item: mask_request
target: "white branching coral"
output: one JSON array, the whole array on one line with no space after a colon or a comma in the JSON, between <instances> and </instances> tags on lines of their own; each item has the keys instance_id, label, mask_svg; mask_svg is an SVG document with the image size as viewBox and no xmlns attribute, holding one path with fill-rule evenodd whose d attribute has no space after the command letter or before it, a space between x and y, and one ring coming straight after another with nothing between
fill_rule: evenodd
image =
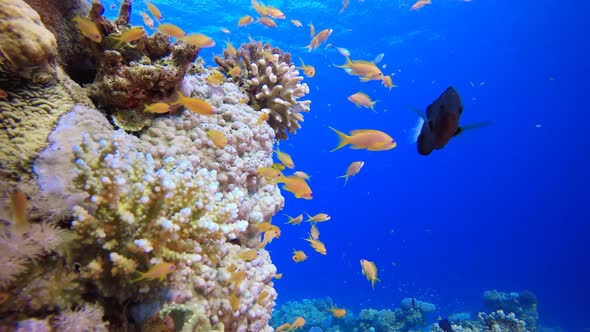
<instances>
[{"instance_id":1,"label":"white branching coral","mask_svg":"<svg viewBox=\"0 0 590 332\"><path fill-rule=\"evenodd\" d=\"M53 320L52 325L56 330L58 332L78 332L82 331L95 332L105 332L109 330L102 318L104 314L102 307L95 305L87 304L72 310L70 309L60 312L58 316Z\"/></svg>"},{"instance_id":2,"label":"white branching coral","mask_svg":"<svg viewBox=\"0 0 590 332\"><path fill-rule=\"evenodd\" d=\"M277 140L287 139L289 133L294 134L300 127L300 122L304 122L302 112L309 112L311 100L298 100L310 92L306 83L301 83L303 78L292 62L290 54L270 45L252 41L248 44L244 44L238 49L235 57L226 50L222 57L215 57L215 61L223 73L228 73L238 65L241 69L241 74L233 77L233 81L244 89L249 94L249 105L261 112L268 114L268 123L274 129Z\"/></svg>"}]
</instances>

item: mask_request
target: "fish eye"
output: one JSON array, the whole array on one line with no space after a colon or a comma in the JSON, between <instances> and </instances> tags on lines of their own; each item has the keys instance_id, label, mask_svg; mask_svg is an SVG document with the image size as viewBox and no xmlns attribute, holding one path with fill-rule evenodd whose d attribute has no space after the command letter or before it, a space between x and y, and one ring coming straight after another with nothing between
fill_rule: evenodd
<instances>
[{"instance_id":1,"label":"fish eye","mask_svg":"<svg viewBox=\"0 0 590 332\"><path fill-rule=\"evenodd\" d=\"M173 265L169 267L171 268L170 269L171 271L175 269L175 266Z\"/></svg>"}]
</instances>

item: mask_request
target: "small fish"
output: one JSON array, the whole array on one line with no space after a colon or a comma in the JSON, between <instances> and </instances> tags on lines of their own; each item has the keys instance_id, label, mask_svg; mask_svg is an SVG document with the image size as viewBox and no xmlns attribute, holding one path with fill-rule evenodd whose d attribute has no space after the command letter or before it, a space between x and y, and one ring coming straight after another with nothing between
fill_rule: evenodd
<instances>
[{"instance_id":1,"label":"small fish","mask_svg":"<svg viewBox=\"0 0 590 332\"><path fill-rule=\"evenodd\" d=\"M246 16L241 17L237 23L238 27L245 26L246 26L250 24L254 21L253 17L249 15L244 15Z\"/></svg>"},{"instance_id":2,"label":"small fish","mask_svg":"<svg viewBox=\"0 0 590 332\"><path fill-rule=\"evenodd\" d=\"M113 47L117 48L118 47L123 43L131 43L136 41L144 37L146 37L146 32L143 27L139 26L135 27L133 27L125 31L118 36L109 37L115 40L115 43Z\"/></svg>"},{"instance_id":3,"label":"small fish","mask_svg":"<svg viewBox=\"0 0 590 332\"><path fill-rule=\"evenodd\" d=\"M373 61L376 65L377 64L382 61L383 57L384 57L384 53L381 53L377 55Z\"/></svg>"},{"instance_id":4,"label":"small fish","mask_svg":"<svg viewBox=\"0 0 590 332\"><path fill-rule=\"evenodd\" d=\"M277 273L274 278L278 280L282 279L283 275L282 273Z\"/></svg>"},{"instance_id":5,"label":"small fish","mask_svg":"<svg viewBox=\"0 0 590 332\"><path fill-rule=\"evenodd\" d=\"M291 324L289 331L292 331L303 327L304 326L306 321L305 320L303 317L299 316Z\"/></svg>"},{"instance_id":6,"label":"small fish","mask_svg":"<svg viewBox=\"0 0 590 332\"><path fill-rule=\"evenodd\" d=\"M338 177L339 178L345 177L345 184L343 185L346 185L347 181L350 176L353 176L359 173L361 168L365 165L363 161L356 161L351 163L347 169L346 174Z\"/></svg>"},{"instance_id":7,"label":"small fish","mask_svg":"<svg viewBox=\"0 0 590 332\"><path fill-rule=\"evenodd\" d=\"M239 299L236 294L232 292L230 295L229 299L230 307L233 310L231 311L235 311L239 309Z\"/></svg>"},{"instance_id":8,"label":"small fish","mask_svg":"<svg viewBox=\"0 0 590 332\"><path fill-rule=\"evenodd\" d=\"M425 115L418 111L413 110L424 119L424 121L417 141L419 154L426 156L430 154L433 150L439 150L445 147L452 138L458 135L465 130L470 129L477 128L491 124L487 122L478 123L467 126L460 126L459 122L463 109L460 97L454 88L450 86L432 103L427 107Z\"/></svg>"},{"instance_id":9,"label":"small fish","mask_svg":"<svg viewBox=\"0 0 590 332\"><path fill-rule=\"evenodd\" d=\"M304 179L294 176L289 176L287 177L282 177L277 180L277 182L284 183L282 189L293 193L296 198L301 198L309 200L313 199L313 193L311 189Z\"/></svg>"},{"instance_id":10,"label":"small fish","mask_svg":"<svg viewBox=\"0 0 590 332\"><path fill-rule=\"evenodd\" d=\"M447 320L449 319L440 319L438 322L438 326L445 332L455 332L453 331L451 323Z\"/></svg>"},{"instance_id":11,"label":"small fish","mask_svg":"<svg viewBox=\"0 0 590 332\"><path fill-rule=\"evenodd\" d=\"M269 179L275 180L280 178L284 176L281 171L271 167L260 167L262 168L258 168L256 172L260 175Z\"/></svg>"},{"instance_id":12,"label":"small fish","mask_svg":"<svg viewBox=\"0 0 590 332\"><path fill-rule=\"evenodd\" d=\"M308 48L308 52L310 52L313 50L317 49L322 43L326 41L333 31L332 29L327 29L320 31L317 35L313 37L311 42L310 43L306 48Z\"/></svg>"},{"instance_id":13,"label":"small fish","mask_svg":"<svg viewBox=\"0 0 590 332\"><path fill-rule=\"evenodd\" d=\"M255 0L251 0L251 3L254 8L258 14L262 16L266 16L268 15L267 8L266 6L260 4Z\"/></svg>"},{"instance_id":14,"label":"small fish","mask_svg":"<svg viewBox=\"0 0 590 332\"><path fill-rule=\"evenodd\" d=\"M229 284L233 284L234 286L234 290L237 289L246 278L246 272L238 269L231 275L228 281Z\"/></svg>"},{"instance_id":15,"label":"small fish","mask_svg":"<svg viewBox=\"0 0 590 332\"><path fill-rule=\"evenodd\" d=\"M360 262L362 269L362 273L365 277L366 275L367 280L371 281L372 287L374 290L374 285L376 281L380 281L381 280L377 278L377 269L375 263L361 258Z\"/></svg>"},{"instance_id":16,"label":"small fish","mask_svg":"<svg viewBox=\"0 0 590 332\"><path fill-rule=\"evenodd\" d=\"M180 40L184 41L188 44L196 46L199 48L208 48L212 47L216 45L215 41L209 37L203 34L197 33L193 33L195 34L186 35L179 38Z\"/></svg>"},{"instance_id":17,"label":"small fish","mask_svg":"<svg viewBox=\"0 0 590 332\"><path fill-rule=\"evenodd\" d=\"M5 100L3 101L8 101L8 94L5 90L1 89L0 90L0 99Z\"/></svg>"},{"instance_id":18,"label":"small fish","mask_svg":"<svg viewBox=\"0 0 590 332\"><path fill-rule=\"evenodd\" d=\"M294 218L293 218L288 215L286 215L289 219L286 223L286 224L295 225L300 225L303 219L303 214L301 214Z\"/></svg>"},{"instance_id":19,"label":"small fish","mask_svg":"<svg viewBox=\"0 0 590 332\"><path fill-rule=\"evenodd\" d=\"M174 264L170 263L163 262L155 265L151 267L148 271L144 273L139 271L137 271L140 275L140 277L131 281L133 283L142 280L146 279L151 280L158 278L160 282L164 281L167 275L172 272L175 271L176 267Z\"/></svg>"},{"instance_id":20,"label":"small fish","mask_svg":"<svg viewBox=\"0 0 590 332\"><path fill-rule=\"evenodd\" d=\"M342 14L348 6L349 4L349 0L344 0L343 2L343 6L340 11L339 13Z\"/></svg>"},{"instance_id":21,"label":"small fish","mask_svg":"<svg viewBox=\"0 0 590 332\"><path fill-rule=\"evenodd\" d=\"M178 97L177 101L173 102L172 105L176 105L181 104L187 109L195 113L202 115L209 116L215 114L216 109L212 106L206 101L198 98L185 97L180 91L177 91Z\"/></svg>"},{"instance_id":22,"label":"small fish","mask_svg":"<svg viewBox=\"0 0 590 332\"><path fill-rule=\"evenodd\" d=\"M221 31L226 34L230 34L231 33L230 30L229 30L226 28L223 27L219 29L221 30Z\"/></svg>"},{"instance_id":23,"label":"small fish","mask_svg":"<svg viewBox=\"0 0 590 332\"><path fill-rule=\"evenodd\" d=\"M145 105L144 108L143 112L150 113L160 114L167 113L170 111L170 105L167 104L162 102L158 102L149 105Z\"/></svg>"},{"instance_id":24,"label":"small fish","mask_svg":"<svg viewBox=\"0 0 590 332\"><path fill-rule=\"evenodd\" d=\"M339 145L329 152L335 151L351 143L353 149L366 149L370 151L383 151L392 149L397 146L396 142L387 134L381 131L375 130L352 130L350 136L343 133L331 127L328 127L338 134L340 141Z\"/></svg>"},{"instance_id":25,"label":"small fish","mask_svg":"<svg viewBox=\"0 0 590 332\"><path fill-rule=\"evenodd\" d=\"M275 331L276 332L287 331L291 331L291 324L289 323L285 323L276 328Z\"/></svg>"},{"instance_id":26,"label":"small fish","mask_svg":"<svg viewBox=\"0 0 590 332\"><path fill-rule=\"evenodd\" d=\"M346 314L346 309L342 308L337 308L333 306L331 308L325 309L329 311L330 311L335 318L341 318L345 316Z\"/></svg>"},{"instance_id":27,"label":"small fish","mask_svg":"<svg viewBox=\"0 0 590 332\"><path fill-rule=\"evenodd\" d=\"M372 62L361 60L351 60L348 55L346 57L347 62L344 64L336 67L344 69L348 74L358 76L360 77L361 82L366 82L370 80L381 80L384 76L380 69Z\"/></svg>"},{"instance_id":28,"label":"small fish","mask_svg":"<svg viewBox=\"0 0 590 332\"><path fill-rule=\"evenodd\" d=\"M431 4L431 0L419 0L411 6L411 10L417 10L425 6L426 5Z\"/></svg>"},{"instance_id":29,"label":"small fish","mask_svg":"<svg viewBox=\"0 0 590 332\"><path fill-rule=\"evenodd\" d=\"M237 51L235 47L228 41L226 41L226 49L232 57L237 58Z\"/></svg>"},{"instance_id":30,"label":"small fish","mask_svg":"<svg viewBox=\"0 0 590 332\"><path fill-rule=\"evenodd\" d=\"M262 112L257 121L258 126L259 125L265 122L269 119L269 114L264 112Z\"/></svg>"},{"instance_id":31,"label":"small fish","mask_svg":"<svg viewBox=\"0 0 590 332\"><path fill-rule=\"evenodd\" d=\"M262 290L259 294L256 300L256 303L259 304L268 296L268 292L266 290Z\"/></svg>"},{"instance_id":32,"label":"small fish","mask_svg":"<svg viewBox=\"0 0 590 332\"><path fill-rule=\"evenodd\" d=\"M228 73L229 76L236 76L240 75L241 71L241 67L240 69L239 65L237 65L233 67Z\"/></svg>"},{"instance_id":33,"label":"small fish","mask_svg":"<svg viewBox=\"0 0 590 332\"><path fill-rule=\"evenodd\" d=\"M170 23L163 23L158 26L157 30L167 35L178 39L186 35L186 34L182 29L175 25Z\"/></svg>"},{"instance_id":34,"label":"small fish","mask_svg":"<svg viewBox=\"0 0 590 332\"><path fill-rule=\"evenodd\" d=\"M258 22L270 28L276 28L277 26L276 22L271 18L269 17L262 17L258 19Z\"/></svg>"},{"instance_id":35,"label":"small fish","mask_svg":"<svg viewBox=\"0 0 590 332\"><path fill-rule=\"evenodd\" d=\"M342 56L348 57L350 56L350 52L349 50L345 48L339 47L336 46L331 44L331 46L335 48Z\"/></svg>"},{"instance_id":36,"label":"small fish","mask_svg":"<svg viewBox=\"0 0 590 332\"><path fill-rule=\"evenodd\" d=\"M277 148L276 152L275 150L278 159L288 168L293 169L294 167L294 163L290 155L286 153L282 152Z\"/></svg>"},{"instance_id":37,"label":"small fish","mask_svg":"<svg viewBox=\"0 0 590 332\"><path fill-rule=\"evenodd\" d=\"M387 75L388 76L383 76L382 80L382 84L390 90L394 87L398 87L392 81L391 76Z\"/></svg>"},{"instance_id":38,"label":"small fish","mask_svg":"<svg viewBox=\"0 0 590 332\"><path fill-rule=\"evenodd\" d=\"M77 16L72 19L76 24L77 29L86 37L93 41L100 44L102 40L102 36L96 24L88 18L79 16Z\"/></svg>"},{"instance_id":39,"label":"small fish","mask_svg":"<svg viewBox=\"0 0 590 332\"><path fill-rule=\"evenodd\" d=\"M247 262L254 260L259 256L259 252L257 250L253 249L248 249L248 250L241 252L238 256L242 259Z\"/></svg>"},{"instance_id":40,"label":"small fish","mask_svg":"<svg viewBox=\"0 0 590 332\"><path fill-rule=\"evenodd\" d=\"M309 232L310 237L314 240L318 240L320 235L320 233L315 223L312 223L310 229L310 234Z\"/></svg>"},{"instance_id":41,"label":"small fish","mask_svg":"<svg viewBox=\"0 0 590 332\"><path fill-rule=\"evenodd\" d=\"M140 14L142 17L144 24L150 28L150 29L154 29L154 22L150 16L145 11L141 11Z\"/></svg>"},{"instance_id":42,"label":"small fish","mask_svg":"<svg viewBox=\"0 0 590 332\"><path fill-rule=\"evenodd\" d=\"M27 196L23 192L17 189L10 195L10 201L9 205L12 216L11 231L16 234L23 234L29 230L30 226L28 218L28 214L27 209L28 201Z\"/></svg>"},{"instance_id":43,"label":"small fish","mask_svg":"<svg viewBox=\"0 0 590 332\"><path fill-rule=\"evenodd\" d=\"M264 232L263 238L259 245L260 248L264 248L267 244L271 243L275 238L279 238L280 237L277 231L271 230L273 231L270 231Z\"/></svg>"},{"instance_id":44,"label":"small fish","mask_svg":"<svg viewBox=\"0 0 590 332\"><path fill-rule=\"evenodd\" d=\"M314 240L311 236L309 238L305 239L305 240L309 242L312 248L317 252L323 255L327 255L327 251L324 243L318 240Z\"/></svg>"},{"instance_id":45,"label":"small fish","mask_svg":"<svg viewBox=\"0 0 590 332\"><path fill-rule=\"evenodd\" d=\"M293 253L292 260L297 263L299 263L306 260L307 258L306 254L302 251L298 251L294 249L293 248Z\"/></svg>"},{"instance_id":46,"label":"small fish","mask_svg":"<svg viewBox=\"0 0 590 332\"><path fill-rule=\"evenodd\" d=\"M306 173L302 171L297 171L293 173L293 175L303 179L307 181L309 181L311 176Z\"/></svg>"},{"instance_id":47,"label":"small fish","mask_svg":"<svg viewBox=\"0 0 590 332\"><path fill-rule=\"evenodd\" d=\"M224 77L222 73L217 70L213 70L210 75L206 79L209 84L214 85L218 85L222 83L223 82L225 77Z\"/></svg>"},{"instance_id":48,"label":"small fish","mask_svg":"<svg viewBox=\"0 0 590 332\"><path fill-rule=\"evenodd\" d=\"M215 129L211 129L206 132L208 137L210 138L216 148L223 149L228 143L228 139L226 135L222 132L218 130Z\"/></svg>"},{"instance_id":49,"label":"small fish","mask_svg":"<svg viewBox=\"0 0 590 332\"><path fill-rule=\"evenodd\" d=\"M311 78L315 76L315 68L311 65L305 65L305 64L301 57L300 58L302 64L301 67L297 67L298 69L302 69L304 73L306 76Z\"/></svg>"},{"instance_id":50,"label":"small fish","mask_svg":"<svg viewBox=\"0 0 590 332\"><path fill-rule=\"evenodd\" d=\"M156 19L159 23L162 19L162 15L159 9L154 5L150 2L147 1L145 2L150 12Z\"/></svg>"},{"instance_id":51,"label":"small fish","mask_svg":"<svg viewBox=\"0 0 590 332\"><path fill-rule=\"evenodd\" d=\"M275 7L271 6L266 6L266 9L267 15L275 19L285 19L286 17L286 16L282 11Z\"/></svg>"},{"instance_id":52,"label":"small fish","mask_svg":"<svg viewBox=\"0 0 590 332\"><path fill-rule=\"evenodd\" d=\"M309 23L310 31L310 37L313 38L315 34L315 27L312 22Z\"/></svg>"},{"instance_id":53,"label":"small fish","mask_svg":"<svg viewBox=\"0 0 590 332\"><path fill-rule=\"evenodd\" d=\"M111 4L109 8L111 9L109 10L114 10L116 6L116 4L114 3L112 4Z\"/></svg>"},{"instance_id":54,"label":"small fish","mask_svg":"<svg viewBox=\"0 0 590 332\"><path fill-rule=\"evenodd\" d=\"M302 23L299 20L295 19L291 19L292 24L297 27L302 27Z\"/></svg>"},{"instance_id":55,"label":"small fish","mask_svg":"<svg viewBox=\"0 0 590 332\"><path fill-rule=\"evenodd\" d=\"M328 214L324 213L317 213L316 215L312 216L306 213L308 217L309 218L305 221L307 222L311 222L316 223L329 221L331 218Z\"/></svg>"},{"instance_id":56,"label":"small fish","mask_svg":"<svg viewBox=\"0 0 590 332\"><path fill-rule=\"evenodd\" d=\"M361 107L370 108L373 112L377 112L374 110L374 105L375 105L377 101L372 101L370 97L366 94L361 92L358 92L348 97L348 100L354 104L359 108Z\"/></svg>"},{"instance_id":57,"label":"small fish","mask_svg":"<svg viewBox=\"0 0 590 332\"><path fill-rule=\"evenodd\" d=\"M280 163L273 163L271 167L277 170L282 171L287 167L283 164L279 162Z\"/></svg>"},{"instance_id":58,"label":"small fish","mask_svg":"<svg viewBox=\"0 0 590 332\"><path fill-rule=\"evenodd\" d=\"M235 272L238 268L237 267L233 262L232 264L228 266L226 270L227 270L227 272L231 273Z\"/></svg>"}]
</instances>

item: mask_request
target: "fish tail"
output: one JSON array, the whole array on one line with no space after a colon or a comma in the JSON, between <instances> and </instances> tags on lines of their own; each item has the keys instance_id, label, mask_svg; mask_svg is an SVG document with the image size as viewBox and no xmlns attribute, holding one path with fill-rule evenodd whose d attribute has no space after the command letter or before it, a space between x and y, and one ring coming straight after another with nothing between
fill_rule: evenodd
<instances>
[{"instance_id":1,"label":"fish tail","mask_svg":"<svg viewBox=\"0 0 590 332\"><path fill-rule=\"evenodd\" d=\"M146 278L144 273L139 271L136 272L140 274L140 276L138 278L134 279L131 280L131 283L133 283L137 282Z\"/></svg>"},{"instance_id":2,"label":"fish tail","mask_svg":"<svg viewBox=\"0 0 590 332\"><path fill-rule=\"evenodd\" d=\"M352 63L352 62L349 57L348 55L344 57L346 57L346 63L342 65L335 65L336 67L341 68L349 68Z\"/></svg>"},{"instance_id":3,"label":"fish tail","mask_svg":"<svg viewBox=\"0 0 590 332\"><path fill-rule=\"evenodd\" d=\"M375 111L374 106L378 101L373 101L372 103L371 101L370 108L373 112L377 113L377 111Z\"/></svg>"},{"instance_id":4,"label":"fish tail","mask_svg":"<svg viewBox=\"0 0 590 332\"><path fill-rule=\"evenodd\" d=\"M335 151L349 144L349 136L331 127L328 128L332 129L335 133L337 133L340 139L340 141L337 147L330 151L331 152Z\"/></svg>"}]
</instances>

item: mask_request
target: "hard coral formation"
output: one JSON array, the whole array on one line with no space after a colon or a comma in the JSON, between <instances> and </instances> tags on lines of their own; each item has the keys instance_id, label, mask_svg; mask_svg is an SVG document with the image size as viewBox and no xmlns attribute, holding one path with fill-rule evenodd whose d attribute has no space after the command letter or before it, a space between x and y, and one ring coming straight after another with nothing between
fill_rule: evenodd
<instances>
[{"instance_id":1,"label":"hard coral formation","mask_svg":"<svg viewBox=\"0 0 590 332\"><path fill-rule=\"evenodd\" d=\"M4 80L8 77L19 77L35 83L48 83L56 74L56 68L57 46L55 37L43 24L38 13L22 0L3 0L0 10L0 80Z\"/></svg>"},{"instance_id":2,"label":"hard coral formation","mask_svg":"<svg viewBox=\"0 0 590 332\"><path fill-rule=\"evenodd\" d=\"M216 56L214 59L221 71L227 74L235 67L239 66L241 73L232 77L233 82L239 85L249 96L249 105L256 110L269 114L268 122L273 129L278 140L288 139L288 133L295 134L303 120L303 112L310 111L310 100L298 100L310 92L307 84L301 82L303 78L292 63L290 54L268 44L263 45L259 42L254 41L243 45L238 49L235 57L226 49L222 57Z\"/></svg>"},{"instance_id":3,"label":"hard coral formation","mask_svg":"<svg viewBox=\"0 0 590 332\"><path fill-rule=\"evenodd\" d=\"M531 331L527 330L525 322L521 320L517 319L514 313L505 314L502 310L498 310L489 314L483 313L478 313L478 318L483 328L483 332L500 332L504 331L516 332Z\"/></svg>"},{"instance_id":4,"label":"hard coral formation","mask_svg":"<svg viewBox=\"0 0 590 332\"><path fill-rule=\"evenodd\" d=\"M536 321L538 320L537 301L536 295L529 291L505 293L493 290L484 292L483 297L483 302L489 309L494 311L501 310L508 313L514 313L517 318L525 321L528 329L532 331L536 331Z\"/></svg>"}]
</instances>

